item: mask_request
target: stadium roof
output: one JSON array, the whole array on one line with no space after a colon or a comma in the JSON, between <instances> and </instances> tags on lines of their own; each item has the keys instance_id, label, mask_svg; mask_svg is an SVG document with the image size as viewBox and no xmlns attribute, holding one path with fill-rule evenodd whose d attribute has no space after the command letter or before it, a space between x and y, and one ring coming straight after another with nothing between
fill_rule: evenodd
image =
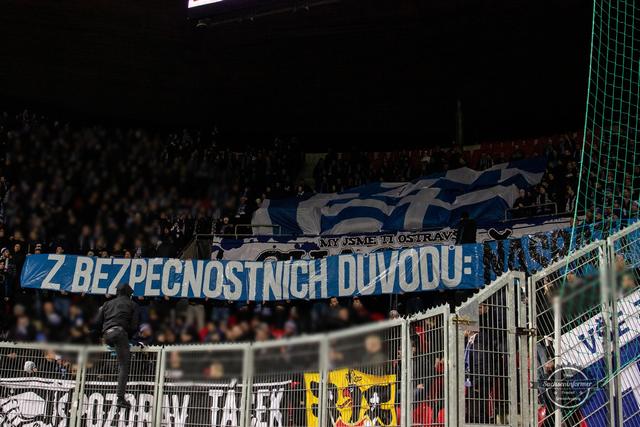
<instances>
[{"instance_id":1,"label":"stadium roof","mask_svg":"<svg viewBox=\"0 0 640 427\"><path fill-rule=\"evenodd\" d=\"M591 6L580 0L548 1L350 0L305 11L201 30L186 20L185 1L136 0L59 1L4 0L0 16L0 99L7 100L7 107L26 106L67 115L177 126L219 124L228 132L268 132L357 134L369 133L384 138L408 133L413 145L428 141L447 142L453 138L456 98L462 98L468 141L541 134L581 128L586 88Z\"/></svg>"}]
</instances>

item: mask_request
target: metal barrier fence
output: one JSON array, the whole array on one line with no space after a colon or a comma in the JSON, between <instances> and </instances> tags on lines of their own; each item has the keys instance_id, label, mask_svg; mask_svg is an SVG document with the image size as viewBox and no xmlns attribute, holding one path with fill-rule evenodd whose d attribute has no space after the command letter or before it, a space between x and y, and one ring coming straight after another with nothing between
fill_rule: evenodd
<instances>
[{"instance_id":1,"label":"metal barrier fence","mask_svg":"<svg viewBox=\"0 0 640 427\"><path fill-rule=\"evenodd\" d=\"M605 242L600 241L591 244L535 274L530 278L531 288L530 300L531 318L537 334L532 345L532 370L531 375L534 380L535 395L531 397L537 415L545 425L579 425L583 418L582 414L577 412L578 407L577 402L563 400L572 399L571 390L551 384L551 379L560 383L590 364L592 355L582 350L584 336L580 328L594 318L601 319L599 326L603 349L610 348L610 330L606 273L608 263ZM611 404L610 396L603 396L598 401L594 416L602 417L602 411ZM610 372L610 351L602 351L606 366L602 372L598 372L598 377L605 378L605 372ZM605 425L614 425L610 418Z\"/></svg>"},{"instance_id":2,"label":"metal barrier fence","mask_svg":"<svg viewBox=\"0 0 640 427\"><path fill-rule=\"evenodd\" d=\"M247 344L134 348L126 399L133 405L130 411L115 406L116 356L106 347L0 343L0 426L60 427L125 425L129 426L308 427L561 426L640 426L640 222L602 241L590 244L526 279L522 273L509 272L457 307L442 306L406 319L390 320L329 334Z\"/></svg>"},{"instance_id":3,"label":"metal barrier fence","mask_svg":"<svg viewBox=\"0 0 640 427\"><path fill-rule=\"evenodd\" d=\"M350 329L335 333L328 336L327 352L323 354L326 364L326 378L322 383L324 390L322 401L326 415L325 420L335 426L339 420L348 425L372 425L399 426L403 418L402 405L406 398L406 367L402 362L406 353L406 321L397 320Z\"/></svg>"},{"instance_id":4,"label":"metal barrier fence","mask_svg":"<svg viewBox=\"0 0 640 427\"><path fill-rule=\"evenodd\" d=\"M565 426L640 426L640 370L638 364L640 357L640 223L636 223L601 241L594 242L535 274L529 280L529 327L536 333L530 342L531 409L530 420L537 420L538 425Z\"/></svg>"},{"instance_id":5,"label":"metal barrier fence","mask_svg":"<svg viewBox=\"0 0 640 427\"><path fill-rule=\"evenodd\" d=\"M252 384L252 393L250 406L251 427L275 427L286 426L293 427L311 425L324 425L319 421L324 416L321 412L322 406L322 384L326 382L321 355L326 352L326 343L318 335L289 341L276 341L256 343L251 346L251 359L249 380Z\"/></svg>"},{"instance_id":6,"label":"metal barrier fence","mask_svg":"<svg viewBox=\"0 0 640 427\"><path fill-rule=\"evenodd\" d=\"M519 388L518 357L516 335L519 320L517 306L520 301L518 287L524 280L523 273L513 273L504 276L461 305L452 316L453 327L451 337L455 344L457 364L457 372L455 385L459 407L457 425L494 425L498 426L517 425L521 422L517 397Z\"/></svg>"},{"instance_id":7,"label":"metal barrier fence","mask_svg":"<svg viewBox=\"0 0 640 427\"><path fill-rule=\"evenodd\" d=\"M416 315L409 319L408 328L409 334L407 364L407 375L410 380L407 384L407 405L408 410L406 416L412 425L441 426L448 425L450 419L455 418L456 407L455 400L449 399L456 394L451 392L450 372L452 368L450 362L456 353L450 350L450 343L455 342L449 338L450 310L448 306L441 306L426 312Z\"/></svg>"},{"instance_id":8,"label":"metal barrier fence","mask_svg":"<svg viewBox=\"0 0 640 427\"><path fill-rule=\"evenodd\" d=\"M637 223L609 237L607 244L609 251L609 281L613 284L612 288L613 296L611 300L612 324L613 333L611 346L613 354L612 361L613 371L610 383L615 395L614 418L622 421L622 425L629 426L640 425L640 370L637 363L640 358L640 223Z\"/></svg>"},{"instance_id":9,"label":"metal barrier fence","mask_svg":"<svg viewBox=\"0 0 640 427\"><path fill-rule=\"evenodd\" d=\"M50 425L60 426L75 425L78 416L77 405L80 394L81 374L84 364L84 352L82 348L70 346L58 346L34 344L13 344L0 346L0 426L17 426L25 424L45 426Z\"/></svg>"},{"instance_id":10,"label":"metal barrier fence","mask_svg":"<svg viewBox=\"0 0 640 427\"><path fill-rule=\"evenodd\" d=\"M473 402L483 395L467 395L464 402L456 402L456 396L464 390L465 380L455 376L465 364L468 337L459 330L461 313L473 306L472 300L452 316L449 306L441 306L410 318L385 321L334 333L283 340L230 345L204 345L133 348L126 399L133 405L131 411L117 407L115 393L117 368L115 354L106 347L52 346L0 343L0 425L77 426L218 426L222 427L373 426L446 426L458 422L457 407L469 414L460 423L497 420L494 424L506 425L516 410L510 407L505 379L515 371L515 360L510 354L513 344L504 327L514 319L510 286L518 274L508 275L478 295L481 307L491 313L486 323L476 315L477 335L508 342L498 351L488 351L483 364L475 364L480 370L461 370L461 375L493 384L488 389L497 400L490 415ZM509 363L508 371L494 370L503 360ZM477 347L475 355L486 351Z\"/></svg>"},{"instance_id":11,"label":"metal barrier fence","mask_svg":"<svg viewBox=\"0 0 640 427\"><path fill-rule=\"evenodd\" d=\"M117 400L116 391L118 369L114 352L99 346L87 347L84 353L84 363L82 367L80 386L80 397L78 401L78 421L80 426L97 426L110 425L115 422L124 422L128 425L151 425L155 419L156 413L156 399L158 395L157 382L161 352L161 348L155 347L144 349L134 348L131 353L130 372L126 399L131 405L131 411L126 411L116 405Z\"/></svg>"},{"instance_id":12,"label":"metal barrier fence","mask_svg":"<svg viewBox=\"0 0 640 427\"><path fill-rule=\"evenodd\" d=\"M399 319L377 323L336 333L285 340L228 345L201 345L133 348L126 398L133 407L129 410L116 406L117 365L115 353L103 346L70 346L0 343L0 425L44 427L91 426L166 426L275 427L355 425L405 426L402 403L405 399L406 367L402 364L407 347L407 321ZM436 345L444 343L444 336L439 336ZM433 345L425 338L426 347Z\"/></svg>"},{"instance_id":13,"label":"metal barrier fence","mask_svg":"<svg viewBox=\"0 0 640 427\"><path fill-rule=\"evenodd\" d=\"M171 427L176 426L204 426L215 425L233 427L244 426L244 418L246 413L248 388L247 366L249 358L249 348L245 345L191 345L166 347L163 352L159 389L161 392L157 401L156 425Z\"/></svg>"}]
</instances>

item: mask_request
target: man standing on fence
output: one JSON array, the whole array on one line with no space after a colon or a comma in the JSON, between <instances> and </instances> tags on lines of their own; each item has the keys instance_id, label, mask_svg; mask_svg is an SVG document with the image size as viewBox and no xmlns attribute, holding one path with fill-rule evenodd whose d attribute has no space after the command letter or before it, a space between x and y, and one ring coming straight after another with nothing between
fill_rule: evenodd
<instances>
[{"instance_id":1,"label":"man standing on fence","mask_svg":"<svg viewBox=\"0 0 640 427\"><path fill-rule=\"evenodd\" d=\"M108 301L99 309L96 328L101 331L106 344L114 348L117 356L118 366L117 399L117 406L125 408L130 408L131 404L125 400L125 391L130 369L130 356L129 339L132 338L138 329L139 316L137 304L130 299L134 291L126 284L122 284L118 286L116 297Z\"/></svg>"}]
</instances>

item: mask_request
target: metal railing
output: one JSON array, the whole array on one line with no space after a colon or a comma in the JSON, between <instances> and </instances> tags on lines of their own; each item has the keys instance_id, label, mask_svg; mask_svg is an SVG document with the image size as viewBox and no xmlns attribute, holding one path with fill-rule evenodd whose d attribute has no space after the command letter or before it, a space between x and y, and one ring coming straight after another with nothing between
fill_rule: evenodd
<instances>
[{"instance_id":1,"label":"metal railing","mask_svg":"<svg viewBox=\"0 0 640 427\"><path fill-rule=\"evenodd\" d=\"M615 420L621 420L622 425L632 425L640 423L640 415L635 396L640 396L640 370L637 363L640 358L640 223L636 223L607 238L607 246L609 250L609 279L612 293L610 309L615 315L611 315L611 327L613 332L611 341L612 359L612 370L609 383L615 400L612 408Z\"/></svg>"},{"instance_id":2,"label":"metal railing","mask_svg":"<svg viewBox=\"0 0 640 427\"><path fill-rule=\"evenodd\" d=\"M451 425L458 420L457 406L475 412L475 406L455 401L457 393L469 372L459 368L465 365L465 354L451 334L459 333L460 315L450 315L451 307L444 305L409 318L384 321L333 333L249 344L201 345L134 348L126 398L132 405L131 411L116 407L115 391L117 370L115 353L103 346L70 346L0 343L0 425L92 426L104 425L272 427L373 425L394 427ZM505 373L499 370L492 379L501 389L499 408L508 407L512 409L502 410L502 425L515 425L505 415L515 414L504 385ZM511 299L500 299L501 306L493 317L494 321L505 318L502 310L514 311ZM512 285L512 273L495 282L495 289L504 292ZM486 334L496 326L491 324L479 324ZM501 350L498 357L508 358L509 347Z\"/></svg>"},{"instance_id":3,"label":"metal railing","mask_svg":"<svg viewBox=\"0 0 640 427\"><path fill-rule=\"evenodd\" d=\"M450 335L457 361L452 394L457 397L458 408L456 424L461 426L486 425L504 426L521 425L528 414L522 404L522 399L518 399L519 379L516 332L519 327L518 305L523 302L518 296L518 286L525 281L524 273L511 273L502 277L456 309L452 317L452 327Z\"/></svg>"},{"instance_id":4,"label":"metal railing","mask_svg":"<svg viewBox=\"0 0 640 427\"><path fill-rule=\"evenodd\" d=\"M534 407L541 409L542 422L558 425L569 423L573 426L579 422L575 413L561 408L568 405L558 404L562 390L545 386L542 382L553 379L560 381L564 373L558 369L569 363L583 365L587 363L586 354L574 351L580 344L576 335L564 335L580 325L583 321L592 316L602 316L603 302L602 285L607 282L601 280L607 261L605 251L605 242L599 241L591 244L535 274L530 279L530 303L532 326L538 333L532 345L532 375L537 392L535 396L531 396ZM603 324L605 335L611 329Z\"/></svg>"},{"instance_id":5,"label":"metal railing","mask_svg":"<svg viewBox=\"0 0 640 427\"><path fill-rule=\"evenodd\" d=\"M450 420L455 419L456 407L456 400L450 397L455 395L455 390L451 389L454 385L450 380L452 365L449 361L455 356L455 347L451 348L451 343L455 340L450 340L450 311L449 306L444 305L409 318L408 329L409 339L407 353L407 374L410 380L407 384L406 410L406 416L412 425L418 425L439 426L450 425Z\"/></svg>"},{"instance_id":6,"label":"metal railing","mask_svg":"<svg viewBox=\"0 0 640 427\"><path fill-rule=\"evenodd\" d=\"M464 356L459 354L449 335L455 328L448 306L442 306L409 318L384 321L328 334L319 334L292 339L242 344L199 345L133 348L131 367L126 398L133 407L128 411L117 406L115 393L117 368L115 353L103 346L85 346L0 343L0 425L79 426L127 425L132 426L200 426L271 427L376 425L394 427L452 425L456 409L454 386L457 382L455 366L464 366Z\"/></svg>"},{"instance_id":7,"label":"metal railing","mask_svg":"<svg viewBox=\"0 0 640 427\"><path fill-rule=\"evenodd\" d=\"M557 203L553 202L543 204L524 206L526 207L514 208L510 208L505 210L505 221L517 219L535 218L541 216L556 215L564 212L558 212L558 208Z\"/></svg>"},{"instance_id":8,"label":"metal railing","mask_svg":"<svg viewBox=\"0 0 640 427\"><path fill-rule=\"evenodd\" d=\"M281 226L270 224L230 224L227 227L233 231L224 231L220 233L215 233L213 229L211 234L205 234L199 233L194 235L189 242L180 252L180 258L185 259L208 259L211 255L211 245L214 237L227 237L235 239L249 237L256 235L268 234L273 235L281 235ZM271 230L271 233L265 233L265 230Z\"/></svg>"},{"instance_id":9,"label":"metal railing","mask_svg":"<svg viewBox=\"0 0 640 427\"><path fill-rule=\"evenodd\" d=\"M531 337L529 351L531 384L529 397L532 403L530 419L538 419L540 425L569 426L596 425L612 426L635 425L640 422L640 411L634 410L637 406L636 394L640 395L640 371L636 363L640 358L640 269L640 223L635 223L603 240L594 242L580 249L529 278L529 328L537 333Z\"/></svg>"},{"instance_id":10,"label":"metal railing","mask_svg":"<svg viewBox=\"0 0 640 427\"><path fill-rule=\"evenodd\" d=\"M201 237L212 237L216 236L221 237L232 237L236 239L246 237L257 235L281 235L281 225L273 224L230 224L221 232L213 232L209 235L200 234Z\"/></svg>"},{"instance_id":11,"label":"metal railing","mask_svg":"<svg viewBox=\"0 0 640 427\"><path fill-rule=\"evenodd\" d=\"M640 420L640 366L640 223L636 223L602 241L595 241L526 279L523 273L508 272L457 307L444 305L406 319L390 320L336 332L282 340L245 344L151 347L133 350L127 397L133 409L125 410L115 406L116 357L107 347L0 343L0 425L49 426L63 427L121 425L136 426L326 427L369 426L529 426L636 425ZM576 388L576 384L587 384L586 389Z\"/></svg>"}]
</instances>

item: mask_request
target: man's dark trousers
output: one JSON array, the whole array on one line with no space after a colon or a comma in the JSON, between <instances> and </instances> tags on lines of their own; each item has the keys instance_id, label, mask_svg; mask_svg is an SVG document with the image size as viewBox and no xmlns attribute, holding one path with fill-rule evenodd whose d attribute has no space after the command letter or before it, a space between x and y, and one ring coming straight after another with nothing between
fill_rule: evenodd
<instances>
[{"instance_id":1,"label":"man's dark trousers","mask_svg":"<svg viewBox=\"0 0 640 427\"><path fill-rule=\"evenodd\" d=\"M117 357L118 365L117 399L124 399L126 386L128 379L130 367L130 352L128 336L127 332L120 326L110 327L104 334L105 343L115 349Z\"/></svg>"}]
</instances>

